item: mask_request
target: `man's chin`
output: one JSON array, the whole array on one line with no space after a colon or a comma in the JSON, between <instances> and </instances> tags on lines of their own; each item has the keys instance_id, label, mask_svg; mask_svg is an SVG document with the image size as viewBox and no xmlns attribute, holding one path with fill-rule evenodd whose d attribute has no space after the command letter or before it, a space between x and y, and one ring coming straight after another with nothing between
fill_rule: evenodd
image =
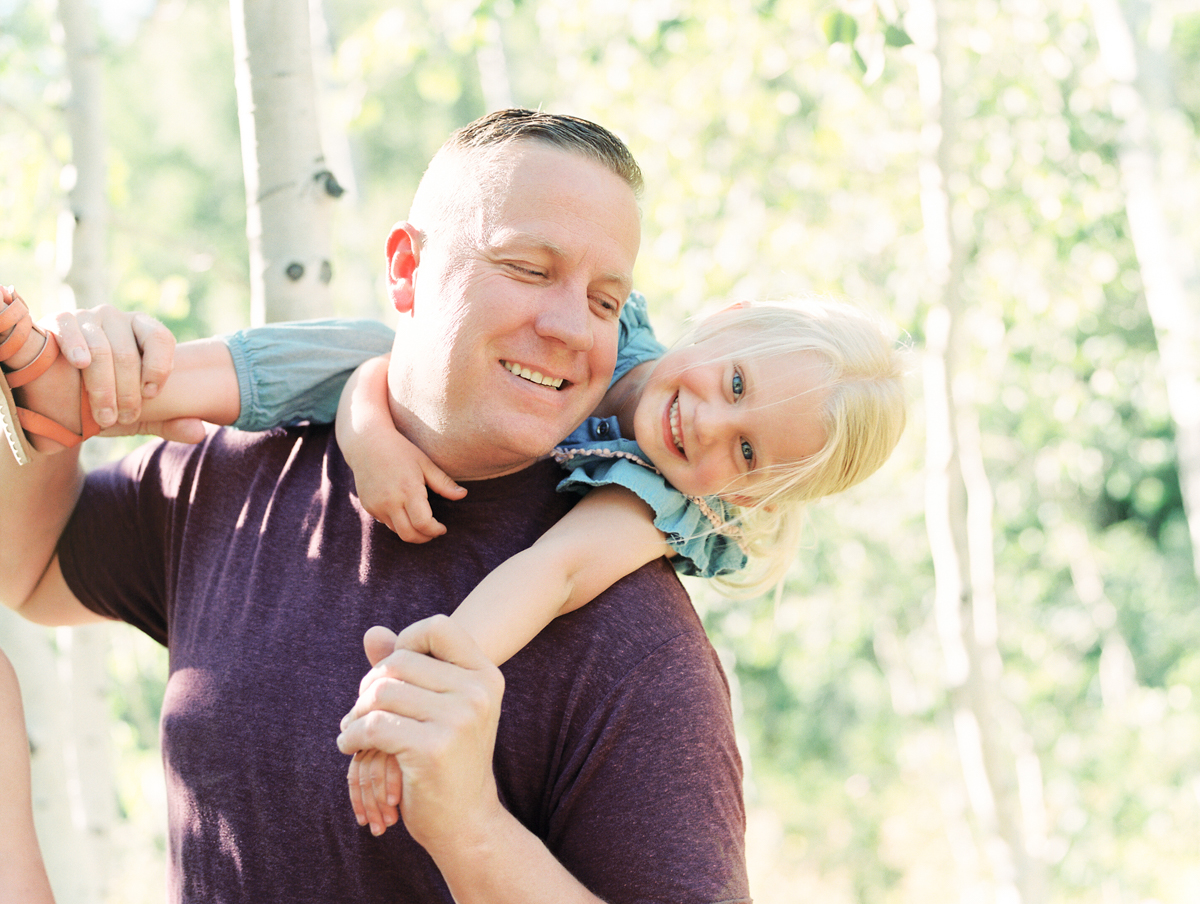
<instances>
[{"instance_id":1,"label":"man's chin","mask_svg":"<svg viewBox=\"0 0 1200 904\"><path fill-rule=\"evenodd\" d=\"M534 422L517 425L504 440L504 446L516 456L530 463L548 455L570 435L587 416L583 414L577 421L569 422L565 419L553 425L542 422Z\"/></svg>"}]
</instances>

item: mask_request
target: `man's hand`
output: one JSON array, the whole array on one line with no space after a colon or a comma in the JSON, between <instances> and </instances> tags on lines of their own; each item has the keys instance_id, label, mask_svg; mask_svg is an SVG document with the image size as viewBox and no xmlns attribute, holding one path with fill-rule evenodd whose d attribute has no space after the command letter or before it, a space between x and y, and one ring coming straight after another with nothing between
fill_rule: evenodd
<instances>
[{"instance_id":1,"label":"man's hand","mask_svg":"<svg viewBox=\"0 0 1200 904\"><path fill-rule=\"evenodd\" d=\"M107 304L86 310L60 313L49 323L41 324L57 334L62 355L82 373L83 386L88 395L93 416L106 435L153 434L184 442L197 442L204 437L204 429L199 419L185 418L162 422L149 422L141 420L143 400L156 398L174 367L175 337L163 324L146 314L123 312Z\"/></svg>"},{"instance_id":2,"label":"man's hand","mask_svg":"<svg viewBox=\"0 0 1200 904\"><path fill-rule=\"evenodd\" d=\"M375 628L363 640L375 665L361 682L359 700L343 720L337 746L346 755L372 749L395 757L402 777L398 811L411 835L436 858L438 852L480 836L491 819L504 814L497 794L491 765L503 691L503 677L463 629L446 616L435 616L409 626L397 636L383 659L373 658L386 650L389 632ZM360 785L349 788L360 822L367 811Z\"/></svg>"},{"instance_id":3,"label":"man's hand","mask_svg":"<svg viewBox=\"0 0 1200 904\"><path fill-rule=\"evenodd\" d=\"M92 309L58 314L54 319L53 331L58 335L61 352L73 366L82 371L84 386L90 398L93 416L101 427L134 423L140 419L142 398L154 398L172 370L175 338L166 327L146 314L123 312L109 305L102 305Z\"/></svg>"}]
</instances>

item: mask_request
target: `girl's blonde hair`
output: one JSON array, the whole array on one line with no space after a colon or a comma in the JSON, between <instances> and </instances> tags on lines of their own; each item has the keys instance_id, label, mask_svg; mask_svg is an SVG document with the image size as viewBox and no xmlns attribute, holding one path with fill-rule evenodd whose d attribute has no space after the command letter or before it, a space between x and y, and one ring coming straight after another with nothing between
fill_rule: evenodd
<instances>
[{"instance_id":1,"label":"girl's blonde hair","mask_svg":"<svg viewBox=\"0 0 1200 904\"><path fill-rule=\"evenodd\" d=\"M759 471L751 489L739 491L753 500L741 508L738 523L752 567L739 575L717 579L726 591L740 596L759 592L779 582L791 563L800 544L805 503L846 490L876 472L891 455L905 427L907 403L904 387L904 354L876 320L851 305L826 299L808 298L779 303L743 306L722 311L698 322L679 344L692 344L736 329L748 339L734 354L740 358L764 359L814 352L824 364L818 390L827 393L820 412L827 437L821 451L802 460L774 466L768 471Z\"/></svg>"}]
</instances>

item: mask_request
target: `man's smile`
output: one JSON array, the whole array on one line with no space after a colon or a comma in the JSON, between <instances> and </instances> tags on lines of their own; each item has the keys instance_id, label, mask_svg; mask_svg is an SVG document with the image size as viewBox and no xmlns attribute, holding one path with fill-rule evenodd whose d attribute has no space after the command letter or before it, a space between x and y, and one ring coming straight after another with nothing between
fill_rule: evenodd
<instances>
[{"instance_id":1,"label":"man's smile","mask_svg":"<svg viewBox=\"0 0 1200 904\"><path fill-rule=\"evenodd\" d=\"M557 378L544 375L540 372L510 361L502 360L501 365L510 372L526 380L558 390L570 384L562 378Z\"/></svg>"}]
</instances>

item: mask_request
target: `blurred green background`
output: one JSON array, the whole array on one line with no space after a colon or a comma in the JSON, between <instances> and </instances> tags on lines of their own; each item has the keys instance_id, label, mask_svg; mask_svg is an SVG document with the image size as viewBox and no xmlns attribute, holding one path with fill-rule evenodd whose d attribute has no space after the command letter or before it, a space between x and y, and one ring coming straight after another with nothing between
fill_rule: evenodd
<instances>
[{"instance_id":1,"label":"blurred green background","mask_svg":"<svg viewBox=\"0 0 1200 904\"><path fill-rule=\"evenodd\" d=\"M1121 83L1099 51L1096 16L1104 4L1072 0L947 0L937 3L944 129L930 120L921 72L934 57L920 19L925 3L794 0L324 0L328 34L317 66L330 165L347 191L336 210L333 314L389 317L382 285L384 236L406 211L423 166L452 129L500 105L536 106L595 119L623 136L646 172L643 245L634 280L668 342L687 318L722 300L828 292L885 315L912 348L911 425L892 461L862 486L814 507L805 545L781 593L734 603L693 584L697 604L731 674L747 770L752 888L759 903L1015 901L960 745L963 735L938 616L927 517L925 343L929 313L943 308L945 284L929 257L928 147L939 138L948 216L960 253L955 279L954 400L976 443L972 518L995 564L986 587L973 574L972 594L994 599L994 653L986 683L998 710L994 725L1033 881L1025 900L1111 903L1200 901L1200 596L1180 487L1176 431L1130 222L1120 156L1128 135ZM153 313L184 339L245 326L248 316L245 214L228 8L211 0L129 0L98 5L108 135L112 303ZM56 248L70 148L61 109L69 93L54 5L44 0L0 0L0 280L18 285L35 306L57 293ZM1125 5L1137 44L1158 189L1193 324L1200 320L1200 141L1200 4L1167 1ZM110 901L158 901L165 850L155 735L166 653L127 631L112 632L111 701L119 813Z\"/></svg>"}]
</instances>

